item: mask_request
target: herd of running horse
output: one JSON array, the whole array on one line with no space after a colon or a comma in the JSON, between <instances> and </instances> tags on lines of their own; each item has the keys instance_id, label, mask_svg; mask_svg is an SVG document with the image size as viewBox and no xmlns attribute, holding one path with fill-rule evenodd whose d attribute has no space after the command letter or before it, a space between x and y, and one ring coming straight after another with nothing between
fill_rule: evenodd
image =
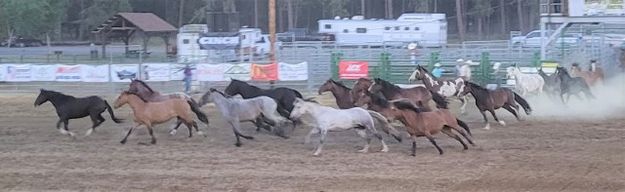
<instances>
[{"instance_id":1,"label":"herd of running horse","mask_svg":"<svg viewBox=\"0 0 625 192\"><path fill-rule=\"evenodd\" d=\"M240 137L251 141L254 137L242 133L240 122L253 122L259 132L263 129L284 139L289 137L285 129L290 124L293 129L301 124L311 128L309 133L305 137L305 143L309 142L312 135L319 134L320 138L313 155L320 155L328 132L353 129L363 138L366 144L359 152L367 152L372 138L380 140L383 153L389 150L379 130L402 142L402 134L390 122L397 121L403 124L412 142L412 156L416 155L416 141L418 137L426 137L438 151L443 154L433 135L442 133L458 141L466 151L468 147L464 140L470 144L474 145L469 127L452 113L448 107L448 98L457 98L462 102L461 113L465 113L467 95L471 94L486 124L485 129L489 129L490 125L486 114L487 110L500 125L505 126L505 122L497 117L495 110L501 108L511 112L519 121L519 111L521 107L529 116L532 110L528 102L520 95L508 88L503 87L488 89L469 81L460 78L448 81L437 79L425 67L418 66L411 79L423 81L424 86L417 86L410 88L403 88L380 78L369 79L365 78L358 79L351 89L339 82L329 79L319 88L318 93L330 92L334 95L338 109L322 105L311 99L304 99L299 91L289 88L262 89L239 80L232 80L224 91L211 88L197 101L187 94L181 93L163 94L154 90L141 80L132 80L128 89L121 92L111 107L107 101L97 96L93 96L78 98L55 91L41 89L33 105L37 106L50 101L55 108L58 116L57 128L63 134L75 137L68 129L69 120L89 116L93 124L85 135L89 135L106 120L100 115L107 110L114 122L123 123L122 119L115 117L113 110L129 104L133 112L134 127L129 128L120 143L126 143L128 136L136 129L142 126L146 127L151 138L151 144L157 144L153 131L154 125L161 124L172 119L177 119L170 131L171 136L176 134L178 128L183 124L188 128L188 137L192 137L194 128L197 134L206 136L200 128L193 115L208 128L209 119L201 107L212 102L234 133L237 147L242 146ZM547 75L540 71L540 75L544 85L539 87L550 93L558 92L562 95L576 95L583 92L589 99L594 97L590 91L588 82L580 77L571 77L565 68L559 67L553 75ZM429 106L432 100L436 107ZM239 94L242 98L232 97Z\"/></svg>"}]
</instances>

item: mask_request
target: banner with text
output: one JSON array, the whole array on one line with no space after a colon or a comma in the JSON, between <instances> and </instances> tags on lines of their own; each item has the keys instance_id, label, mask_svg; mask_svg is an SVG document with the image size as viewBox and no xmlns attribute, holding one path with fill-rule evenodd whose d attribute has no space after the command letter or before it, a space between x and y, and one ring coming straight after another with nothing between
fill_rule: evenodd
<instances>
[{"instance_id":1,"label":"banner with text","mask_svg":"<svg viewBox=\"0 0 625 192\"><path fill-rule=\"evenodd\" d=\"M109 77L109 65L80 65L82 73L81 76L82 81L87 82L109 82L110 78Z\"/></svg>"},{"instance_id":2,"label":"banner with text","mask_svg":"<svg viewBox=\"0 0 625 192\"><path fill-rule=\"evenodd\" d=\"M231 79L235 79L243 81L249 81L251 78L251 64L249 63L242 63L240 64L225 64L227 65L227 69L225 71L223 76L226 81L230 81Z\"/></svg>"},{"instance_id":3,"label":"banner with text","mask_svg":"<svg viewBox=\"0 0 625 192\"><path fill-rule=\"evenodd\" d=\"M164 63L144 63L143 65L142 63L142 68L141 72L142 72L141 78L142 80L151 81L169 81L170 79L170 64Z\"/></svg>"},{"instance_id":4,"label":"banner with text","mask_svg":"<svg viewBox=\"0 0 625 192\"><path fill-rule=\"evenodd\" d=\"M7 66L5 65L0 65L0 82L5 81L6 81L6 70Z\"/></svg>"},{"instance_id":5,"label":"banner with text","mask_svg":"<svg viewBox=\"0 0 625 192\"><path fill-rule=\"evenodd\" d=\"M31 65L29 64L10 64L6 66L6 81L13 82L22 82L31 81L32 74L31 73Z\"/></svg>"},{"instance_id":6,"label":"banner with text","mask_svg":"<svg viewBox=\"0 0 625 192\"><path fill-rule=\"evenodd\" d=\"M368 77L368 62L366 61L340 61L339 64L339 78L342 79L355 79L364 78Z\"/></svg>"},{"instance_id":7,"label":"banner with text","mask_svg":"<svg viewBox=\"0 0 625 192\"><path fill-rule=\"evenodd\" d=\"M32 64L34 65L31 65L31 81L55 81L56 79L55 80L56 65Z\"/></svg>"},{"instance_id":8,"label":"banner with text","mask_svg":"<svg viewBox=\"0 0 625 192\"><path fill-rule=\"evenodd\" d=\"M56 72L55 77L56 81L71 82L77 82L82 80L82 73L81 66L79 65L57 65L56 68Z\"/></svg>"},{"instance_id":9,"label":"banner with text","mask_svg":"<svg viewBox=\"0 0 625 192\"><path fill-rule=\"evenodd\" d=\"M253 80L266 81L277 80L278 78L277 64L273 63L271 64L252 64L252 68L251 79Z\"/></svg>"},{"instance_id":10,"label":"banner with text","mask_svg":"<svg viewBox=\"0 0 625 192\"><path fill-rule=\"evenodd\" d=\"M137 64L113 64L115 65L111 65L111 74L112 82L130 82L132 78L133 79L137 78L138 76L138 69L139 65Z\"/></svg>"},{"instance_id":11,"label":"banner with text","mask_svg":"<svg viewBox=\"0 0 625 192\"><path fill-rule=\"evenodd\" d=\"M227 70L231 67L231 64L196 64L197 68L196 72L197 80L202 81L227 81L230 79L225 79L224 75Z\"/></svg>"},{"instance_id":12,"label":"banner with text","mask_svg":"<svg viewBox=\"0 0 625 192\"><path fill-rule=\"evenodd\" d=\"M307 80L308 78L308 64L307 62L303 62L295 64L291 64L282 62L280 62L278 66L278 79L281 81L298 81Z\"/></svg>"}]
</instances>

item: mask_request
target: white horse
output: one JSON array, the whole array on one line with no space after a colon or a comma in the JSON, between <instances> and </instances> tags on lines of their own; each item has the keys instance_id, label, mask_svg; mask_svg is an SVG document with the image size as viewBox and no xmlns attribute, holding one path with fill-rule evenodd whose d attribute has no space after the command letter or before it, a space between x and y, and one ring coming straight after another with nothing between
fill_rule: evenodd
<instances>
[{"instance_id":1,"label":"white horse","mask_svg":"<svg viewBox=\"0 0 625 192\"><path fill-rule=\"evenodd\" d=\"M417 68L411 75L408 80L411 82L418 80L422 80L426 88L437 93L446 98L453 97L457 97L462 104L460 108L461 113L464 115L467 103L466 100L466 96L460 96L456 93L460 92L461 88L464 84L464 80L462 78L458 78L454 80L441 80L433 76L428 70L421 66L417 66Z\"/></svg>"},{"instance_id":2,"label":"white horse","mask_svg":"<svg viewBox=\"0 0 625 192\"><path fill-rule=\"evenodd\" d=\"M313 155L316 156L320 155L328 131L340 131L355 128L357 132L366 142L365 146L358 152L366 153L368 151L372 135L379 139L382 144L382 152L388 152L388 147L383 140L382 136L377 131L374 126L374 120L367 110L357 107L346 109L337 109L330 107L320 105L316 103L310 102L297 98L294 104L294 108L290 115L291 119L297 119L302 118L305 116L311 120L310 125L313 127L305 138L305 143L309 143L311 135L319 133L320 135L320 142L317 146Z\"/></svg>"},{"instance_id":3,"label":"white horse","mask_svg":"<svg viewBox=\"0 0 625 192\"><path fill-rule=\"evenodd\" d=\"M521 96L525 96L526 94L535 92L539 94L542 94L543 89L545 82L543 78L538 74L525 74L520 71L518 67L507 67L507 78L514 77L515 81L515 87L517 91L519 91Z\"/></svg>"},{"instance_id":4,"label":"white horse","mask_svg":"<svg viewBox=\"0 0 625 192\"><path fill-rule=\"evenodd\" d=\"M240 129L240 122L253 122L257 127L257 132L261 126L266 129L273 132L282 137L286 138L283 131L280 129L268 128L262 124L263 122L274 126L282 125L287 122L287 119L279 115L277 111L277 104L274 99L266 96L260 96L248 99L233 98L215 89L212 88L203 95L199 103L201 107L207 103L212 102L217 106L223 117L232 127L237 141L235 144L237 147L242 146L239 137L247 139L253 139L253 137L241 134Z\"/></svg>"}]
</instances>

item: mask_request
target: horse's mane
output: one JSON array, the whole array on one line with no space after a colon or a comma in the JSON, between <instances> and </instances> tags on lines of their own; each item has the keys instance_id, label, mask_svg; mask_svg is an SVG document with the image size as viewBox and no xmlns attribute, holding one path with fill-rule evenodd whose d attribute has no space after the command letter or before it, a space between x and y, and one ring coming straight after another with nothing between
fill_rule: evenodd
<instances>
[{"instance_id":1,"label":"horse's mane","mask_svg":"<svg viewBox=\"0 0 625 192\"><path fill-rule=\"evenodd\" d=\"M350 90L352 89L350 88L349 88L340 82L334 81L333 79L329 79L331 82L345 89Z\"/></svg>"},{"instance_id":2,"label":"horse's mane","mask_svg":"<svg viewBox=\"0 0 625 192\"><path fill-rule=\"evenodd\" d=\"M388 100L385 98L377 94L376 94L366 91L366 93L371 99L371 103L384 107L389 107L390 104Z\"/></svg>"},{"instance_id":3,"label":"horse's mane","mask_svg":"<svg viewBox=\"0 0 625 192\"><path fill-rule=\"evenodd\" d=\"M144 86L146 88L152 93L154 93L154 90L150 87L143 81L141 80L135 79L131 81L137 82Z\"/></svg>"},{"instance_id":4,"label":"horse's mane","mask_svg":"<svg viewBox=\"0 0 625 192\"><path fill-rule=\"evenodd\" d=\"M75 98L74 96L63 94L63 93L51 90L41 89L42 92L47 93L45 94L51 97L60 97L58 96L64 97Z\"/></svg>"},{"instance_id":5,"label":"horse's mane","mask_svg":"<svg viewBox=\"0 0 625 192\"><path fill-rule=\"evenodd\" d=\"M466 85L467 84L473 88L478 89L476 90L487 91L489 90L479 85L472 82L466 81Z\"/></svg>"},{"instance_id":6,"label":"horse's mane","mask_svg":"<svg viewBox=\"0 0 625 192\"><path fill-rule=\"evenodd\" d=\"M382 86L383 87L399 89L401 89L400 87L389 82L380 78L376 78L373 80L377 83L381 84Z\"/></svg>"},{"instance_id":7,"label":"horse's mane","mask_svg":"<svg viewBox=\"0 0 625 192\"><path fill-rule=\"evenodd\" d=\"M147 103L148 101L137 94L129 91L123 91L124 94L133 95L137 97L144 102Z\"/></svg>"},{"instance_id":8,"label":"horse's mane","mask_svg":"<svg viewBox=\"0 0 625 192\"><path fill-rule=\"evenodd\" d=\"M428 74L430 74L429 70L428 70L424 67L420 65L418 65L417 68L418 69L423 71Z\"/></svg>"},{"instance_id":9,"label":"horse's mane","mask_svg":"<svg viewBox=\"0 0 625 192\"><path fill-rule=\"evenodd\" d=\"M557 70L558 70L558 74L566 75L567 77L571 77L566 68L562 67L558 67Z\"/></svg>"},{"instance_id":10,"label":"horse's mane","mask_svg":"<svg viewBox=\"0 0 625 192\"><path fill-rule=\"evenodd\" d=\"M405 100L400 100L398 101L393 101L393 105L397 108L401 110L412 110L417 113L421 113L423 111L417 107L410 102Z\"/></svg>"}]
</instances>

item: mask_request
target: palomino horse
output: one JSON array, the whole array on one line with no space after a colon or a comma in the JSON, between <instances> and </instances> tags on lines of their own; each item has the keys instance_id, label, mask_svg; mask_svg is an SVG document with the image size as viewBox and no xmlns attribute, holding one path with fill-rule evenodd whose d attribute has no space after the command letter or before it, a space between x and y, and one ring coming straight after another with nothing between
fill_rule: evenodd
<instances>
[{"instance_id":1,"label":"palomino horse","mask_svg":"<svg viewBox=\"0 0 625 192\"><path fill-rule=\"evenodd\" d=\"M393 120L397 119L395 115L391 109L391 105L389 101L379 95L368 92L364 92L355 103L355 105L360 106L367 105L368 109L378 112L383 115L389 120ZM432 93L433 99L437 104L438 109L447 109L447 103L445 99L441 96L436 93ZM457 120L457 123L470 135L472 135L470 129L463 121Z\"/></svg>"},{"instance_id":2,"label":"palomino horse","mask_svg":"<svg viewBox=\"0 0 625 192\"><path fill-rule=\"evenodd\" d=\"M602 68L596 65L598 64L595 63L591 63L588 71L584 71L576 64L575 64L571 67L571 71L570 73L571 77L579 77L583 78L586 83L587 83L589 87L593 87L599 84L602 84L604 79L604 74Z\"/></svg>"},{"instance_id":3,"label":"palomino horse","mask_svg":"<svg viewBox=\"0 0 625 192\"><path fill-rule=\"evenodd\" d=\"M315 124L311 130L305 138L305 143L309 143L311 136L318 133L320 134L320 142L317 146L313 155L316 156L320 155L328 132L331 131L335 131L346 130L354 128L361 137L365 139L366 143L364 147L358 152L366 153L368 151L372 135L379 139L382 145L382 152L387 152L388 148L382 137L375 128L374 121L371 114L367 110L357 107L346 109L337 109L330 107L320 105L316 103L306 101L298 98L294 103L294 108L290 115L292 119L299 119L306 115L307 116L314 119Z\"/></svg>"},{"instance_id":4,"label":"palomino horse","mask_svg":"<svg viewBox=\"0 0 625 192\"><path fill-rule=\"evenodd\" d=\"M499 120L495 113L495 109L503 108L512 113L519 121L520 119L517 113L519 109L518 103L523 108L527 115L531 114L531 108L528 102L516 93L508 88L500 87L494 90L490 90L480 86L471 82L466 81L459 94L464 95L471 93L475 99L477 107L482 115L486 125L483 129L490 129L490 125L487 117L486 116L485 111L489 111L493 117L500 125L505 126L505 122L503 120Z\"/></svg>"},{"instance_id":5,"label":"palomino horse","mask_svg":"<svg viewBox=\"0 0 625 192\"><path fill-rule=\"evenodd\" d=\"M520 91L520 96L526 96L526 94L535 92L539 94L543 93L543 88L545 84L545 80L538 74L526 74L522 73L518 67L507 67L507 78L514 77L515 81L515 87L517 91Z\"/></svg>"},{"instance_id":6,"label":"palomino horse","mask_svg":"<svg viewBox=\"0 0 625 192\"><path fill-rule=\"evenodd\" d=\"M48 101L50 101L56 110L59 120L56 127L62 134L66 134L73 137L75 135L68 130L68 124L70 119L75 119L90 116L93 124L91 128L86 132L86 136L90 135L99 125L106 120L101 115L106 109L110 115L112 120L117 123L122 123L123 119L117 119L114 114L111 107L107 101L97 96L91 96L82 98L78 98L58 92L49 90L40 89L40 93L34 103L35 107L40 105ZM64 128L60 130L60 124L64 122Z\"/></svg>"},{"instance_id":7,"label":"palomino horse","mask_svg":"<svg viewBox=\"0 0 625 192\"><path fill-rule=\"evenodd\" d=\"M543 87L543 91L547 93L550 97L554 98L553 97L558 95L560 91L560 80L556 74L555 73L551 75L548 75L541 69L538 70L538 74L542 77L545 83L545 86Z\"/></svg>"},{"instance_id":8,"label":"palomino horse","mask_svg":"<svg viewBox=\"0 0 625 192\"><path fill-rule=\"evenodd\" d=\"M194 127L198 134L203 135L203 132L199 131L197 123L194 121L192 116L193 112L186 99L170 99L159 102L146 102L136 95L124 90L115 101L114 106L116 109L121 107L126 104L130 105L134 115L135 126L129 129L126 135L120 143L125 144L129 135L130 135L133 130L143 125L146 126L151 137L151 144L156 144L156 139L153 133L153 125L160 124L169 121L170 119L177 118L188 128L189 133L189 137L192 137L192 127Z\"/></svg>"},{"instance_id":9,"label":"palomino horse","mask_svg":"<svg viewBox=\"0 0 625 192\"><path fill-rule=\"evenodd\" d=\"M409 81L422 80L426 88L443 96L447 98L452 97L457 95L459 88L458 84L464 82L463 78L458 78L454 81L448 80L440 80L432 75L428 70L423 67L419 65L415 71L411 75L409 78ZM460 109L462 114L466 113L465 112L466 104L466 97L457 97L462 104Z\"/></svg>"},{"instance_id":10,"label":"palomino horse","mask_svg":"<svg viewBox=\"0 0 625 192\"><path fill-rule=\"evenodd\" d=\"M567 94L567 103L571 95L575 95L577 97L581 100L579 93L581 92L585 93L586 99L595 99L595 97L590 90L590 87L584 79L580 77L571 77L567 71L564 67L556 67L556 74L560 81L560 96L562 103L566 103L563 96L565 94Z\"/></svg>"},{"instance_id":11,"label":"palomino horse","mask_svg":"<svg viewBox=\"0 0 625 192\"><path fill-rule=\"evenodd\" d=\"M432 98L432 94L427 88L423 87L416 87L408 89L403 89L389 82L379 78L375 78L373 84L369 87L368 92L374 93L381 92L387 99L392 100L403 98L410 100L414 104L427 110L431 109L429 108L429 102Z\"/></svg>"},{"instance_id":12,"label":"palomino horse","mask_svg":"<svg viewBox=\"0 0 625 192\"><path fill-rule=\"evenodd\" d=\"M227 96L224 93L212 88L202 96L200 103L202 105L212 102L217 106L223 117L232 126L236 139L235 146L239 147L241 146L240 137L250 140L254 137L243 135L240 130L240 122L251 121L257 126L257 132L264 122L272 126L281 125L287 121L285 118L280 116L277 111L277 103L272 98L265 96L260 96L249 99L240 99ZM284 138L287 138L281 129L272 129L274 130L269 130Z\"/></svg>"},{"instance_id":13,"label":"palomino horse","mask_svg":"<svg viewBox=\"0 0 625 192\"><path fill-rule=\"evenodd\" d=\"M463 145L463 149L467 151L468 147L460 137L451 130L453 130L461 134L470 144L474 145L473 141L466 134L459 123L461 121L454 117L450 111L444 108L439 110L426 112L418 108L408 101L404 100L391 102L391 110L395 117L407 126L407 130L411 137L412 141L412 156L416 156L416 145L417 137L424 136L435 146L441 156L443 154L443 150L439 147L434 138L433 135L441 132L455 139ZM442 107L446 107L445 104L436 104Z\"/></svg>"},{"instance_id":14,"label":"palomino horse","mask_svg":"<svg viewBox=\"0 0 625 192\"><path fill-rule=\"evenodd\" d=\"M337 82L331 79L328 79L318 90L318 94L320 95L324 92L330 91L333 95L337 104L337 106L341 109L348 109L354 107L352 94L351 89L339 82Z\"/></svg>"},{"instance_id":15,"label":"palomino horse","mask_svg":"<svg viewBox=\"0 0 625 192\"><path fill-rule=\"evenodd\" d=\"M144 82L140 80L134 79L130 83L128 92L134 94L138 96L143 100L150 102L158 102L167 100L172 99L182 99L186 100L191 109L196 115L200 121L204 123L208 127L209 125L209 121L205 113L201 111L200 107L195 100L186 94L181 92L174 93L168 94L162 94L156 91L155 91ZM173 133L175 133L175 130L183 123L178 120L176 124L172 129Z\"/></svg>"}]
</instances>

